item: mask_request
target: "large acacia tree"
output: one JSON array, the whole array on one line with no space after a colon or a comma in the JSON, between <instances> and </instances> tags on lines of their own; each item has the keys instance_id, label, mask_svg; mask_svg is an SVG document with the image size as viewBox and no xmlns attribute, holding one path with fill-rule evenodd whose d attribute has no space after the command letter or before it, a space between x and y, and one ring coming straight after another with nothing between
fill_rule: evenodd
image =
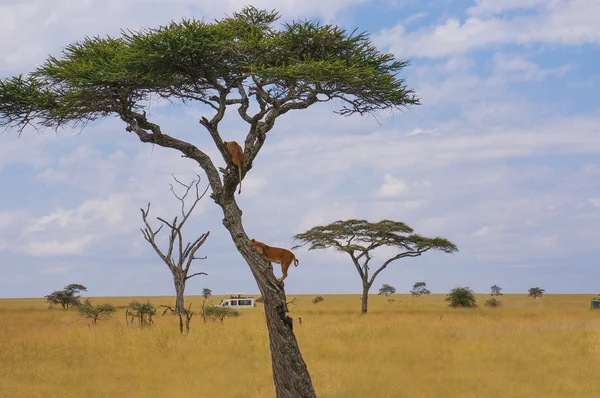
<instances>
[{"instance_id":1,"label":"large acacia tree","mask_svg":"<svg viewBox=\"0 0 600 398\"><path fill-rule=\"evenodd\" d=\"M52 56L30 74L0 80L0 124L20 131L28 125L51 127L83 125L99 118L115 116L122 120L127 130L143 142L173 149L195 162L206 172L212 192L210 197L223 209L223 222L241 254L247 262L263 296L272 357L274 382L278 397L315 397L312 383L286 315L287 310L283 286L278 285L269 266L255 249L250 246L242 222L242 212L234 198L238 177L233 166L219 170L204 148L176 137L177 131L154 123L144 110L149 99L156 95L174 102L201 103L211 114L198 120L224 159L230 165L231 159L221 136L220 125L228 108L233 107L248 127L243 150L248 157L242 166L242 176L248 172L278 118L291 111L305 109L320 102L335 100L341 104L341 115L365 114L387 109L401 109L419 102L414 93L397 74L409 64L395 59L392 54L382 53L373 45L367 33L348 32L337 26L304 20L274 26L279 17L276 12L246 7L240 12L216 21L184 20L154 29L122 32L121 36L88 38L68 45L59 57Z\"/></svg>"},{"instance_id":2,"label":"large acacia tree","mask_svg":"<svg viewBox=\"0 0 600 398\"><path fill-rule=\"evenodd\" d=\"M295 248L309 244L309 250L332 248L349 254L362 281L362 300L361 313L368 313L368 293L376 278L388 265L399 259L407 257L417 257L430 250L437 250L449 253L458 251L456 245L447 239L439 237L430 238L415 234L412 228L401 222L386 220L373 223L363 220L352 220L338 221L328 225L314 227L306 232L295 235L295 239L304 243ZM373 257L373 252L380 247L392 247L399 252L386 260L370 275L371 268L369 263Z\"/></svg>"}]
</instances>

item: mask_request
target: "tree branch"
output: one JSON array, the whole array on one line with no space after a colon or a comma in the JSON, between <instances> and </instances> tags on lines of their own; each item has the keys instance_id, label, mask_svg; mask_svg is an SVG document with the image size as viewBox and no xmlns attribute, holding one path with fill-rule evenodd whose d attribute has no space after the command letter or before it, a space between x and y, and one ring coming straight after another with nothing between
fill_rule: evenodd
<instances>
[{"instance_id":1,"label":"tree branch","mask_svg":"<svg viewBox=\"0 0 600 398\"><path fill-rule=\"evenodd\" d=\"M187 280L195 276L200 275L208 275L207 273L203 272L198 272L191 275L187 276L186 276L185 280Z\"/></svg>"},{"instance_id":2,"label":"tree branch","mask_svg":"<svg viewBox=\"0 0 600 398\"><path fill-rule=\"evenodd\" d=\"M432 247L428 247L416 251L404 252L397 255L389 259L373 274L369 283L370 286L374 281L377 275L383 270L392 262L398 259L405 257L416 257L429 250Z\"/></svg>"}]
</instances>

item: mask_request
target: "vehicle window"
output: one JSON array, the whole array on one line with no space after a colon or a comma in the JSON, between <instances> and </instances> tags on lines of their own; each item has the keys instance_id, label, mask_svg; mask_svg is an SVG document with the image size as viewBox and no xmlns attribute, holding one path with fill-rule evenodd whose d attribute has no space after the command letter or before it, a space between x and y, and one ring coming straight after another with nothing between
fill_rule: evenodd
<instances>
[{"instance_id":1,"label":"vehicle window","mask_svg":"<svg viewBox=\"0 0 600 398\"><path fill-rule=\"evenodd\" d=\"M232 300L231 303L232 306L236 306L237 304L237 300Z\"/></svg>"}]
</instances>

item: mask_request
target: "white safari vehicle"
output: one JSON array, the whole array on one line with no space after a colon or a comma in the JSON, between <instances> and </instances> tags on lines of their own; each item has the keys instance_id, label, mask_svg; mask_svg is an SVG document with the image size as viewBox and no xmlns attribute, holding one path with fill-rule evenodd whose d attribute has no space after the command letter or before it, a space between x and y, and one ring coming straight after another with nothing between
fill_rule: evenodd
<instances>
[{"instance_id":1,"label":"white safari vehicle","mask_svg":"<svg viewBox=\"0 0 600 398\"><path fill-rule=\"evenodd\" d=\"M218 305L220 307L246 308L252 308L256 306L255 301L253 297L247 296L241 293L230 293L228 298L223 299Z\"/></svg>"}]
</instances>

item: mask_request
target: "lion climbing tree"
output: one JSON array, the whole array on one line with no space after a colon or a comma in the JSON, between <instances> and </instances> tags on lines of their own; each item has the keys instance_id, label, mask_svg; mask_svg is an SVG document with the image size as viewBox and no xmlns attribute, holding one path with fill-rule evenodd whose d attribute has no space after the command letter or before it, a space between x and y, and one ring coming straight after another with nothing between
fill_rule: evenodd
<instances>
[{"instance_id":1,"label":"lion climbing tree","mask_svg":"<svg viewBox=\"0 0 600 398\"><path fill-rule=\"evenodd\" d=\"M241 118L248 128L243 150L247 157L242 165L242 179L249 170L278 118L293 110L302 110L323 101L338 100L341 115L366 114L385 109L398 109L419 103L416 96L397 75L409 62L395 60L393 55L380 52L365 33L348 32L338 27L305 20L275 25L280 16L275 12L246 7L239 12L216 21L184 20L157 28L122 32L122 36L88 38L68 45L58 57L51 56L32 73L0 80L0 124L21 133L28 125L53 128L82 125L101 118L115 116L122 120L127 131L137 136L142 142L176 150L199 165L208 177L214 202L221 207L224 215L223 222L241 254L247 262L265 300L265 311L270 341L273 375L277 397L315 397L313 385L286 316L285 292L257 251L250 246L242 222L242 214L234 195L239 176L234 167L230 165L221 175L206 150L180 138L172 128L154 123L144 110L152 97L159 96L174 103L199 103L208 112L199 121L228 165L232 163L219 127L227 108L235 108L228 115Z\"/></svg>"}]
</instances>

